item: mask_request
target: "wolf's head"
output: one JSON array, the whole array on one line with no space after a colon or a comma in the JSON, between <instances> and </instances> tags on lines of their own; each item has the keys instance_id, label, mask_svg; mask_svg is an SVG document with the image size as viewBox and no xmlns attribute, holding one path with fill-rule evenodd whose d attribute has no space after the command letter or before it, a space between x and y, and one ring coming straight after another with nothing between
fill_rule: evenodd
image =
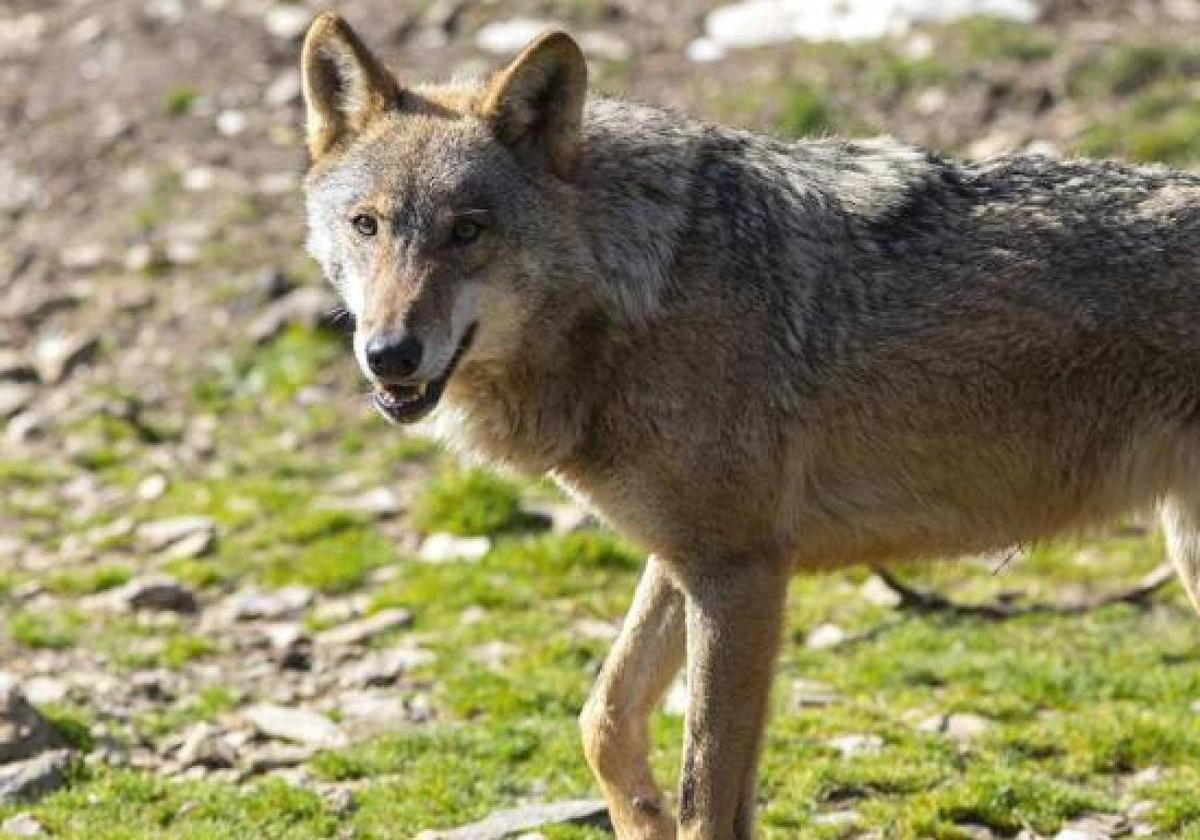
<instances>
[{"instance_id":1,"label":"wolf's head","mask_svg":"<svg viewBox=\"0 0 1200 840\"><path fill-rule=\"evenodd\" d=\"M573 269L562 256L578 249L570 180L580 152L580 128L586 88L586 67L578 46L563 32L547 32L486 84L403 86L372 54L344 21L326 12L312 23L301 56L311 168L305 182L310 249L356 318L355 354L363 371L376 387L376 402L386 416L405 423L431 412L460 361L501 357L551 293L541 278L569 277Z\"/></svg>"}]
</instances>

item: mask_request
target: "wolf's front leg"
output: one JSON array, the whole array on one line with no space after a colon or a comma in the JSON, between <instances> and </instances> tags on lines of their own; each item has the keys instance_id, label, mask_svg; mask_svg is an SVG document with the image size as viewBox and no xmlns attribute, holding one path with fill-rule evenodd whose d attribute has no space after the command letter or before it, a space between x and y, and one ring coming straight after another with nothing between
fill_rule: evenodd
<instances>
[{"instance_id":1,"label":"wolf's front leg","mask_svg":"<svg viewBox=\"0 0 1200 840\"><path fill-rule=\"evenodd\" d=\"M687 672L689 699L679 805L680 840L750 840L754 834L755 771L767 712L768 696L780 639L788 575L764 565L731 567L704 574L681 574L680 582L685 594Z\"/></svg>"},{"instance_id":2,"label":"wolf's front leg","mask_svg":"<svg viewBox=\"0 0 1200 840\"><path fill-rule=\"evenodd\" d=\"M674 840L676 824L666 807L648 762L648 718L684 659L683 598L658 559L650 557L625 622L580 718L585 754L603 789L617 836L620 840Z\"/></svg>"}]
</instances>

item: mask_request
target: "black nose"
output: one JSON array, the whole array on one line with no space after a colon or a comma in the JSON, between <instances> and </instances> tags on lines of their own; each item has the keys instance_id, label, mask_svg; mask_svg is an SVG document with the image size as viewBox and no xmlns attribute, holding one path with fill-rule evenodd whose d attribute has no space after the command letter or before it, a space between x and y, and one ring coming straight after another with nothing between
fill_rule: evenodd
<instances>
[{"instance_id":1,"label":"black nose","mask_svg":"<svg viewBox=\"0 0 1200 840\"><path fill-rule=\"evenodd\" d=\"M410 377L416 372L421 362L422 348L420 341L413 337L381 334L369 339L365 347L365 353L368 365L372 373L384 379L402 379Z\"/></svg>"}]
</instances>

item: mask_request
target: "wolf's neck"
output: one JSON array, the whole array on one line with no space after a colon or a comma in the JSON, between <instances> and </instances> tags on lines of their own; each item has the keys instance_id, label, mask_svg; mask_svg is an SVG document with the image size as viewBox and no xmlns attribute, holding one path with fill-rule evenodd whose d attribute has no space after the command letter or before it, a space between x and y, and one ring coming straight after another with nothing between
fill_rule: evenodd
<instances>
[{"instance_id":1,"label":"wolf's neck","mask_svg":"<svg viewBox=\"0 0 1200 840\"><path fill-rule=\"evenodd\" d=\"M530 327L507 359L464 365L448 388L446 411L439 411L434 431L455 449L471 457L501 463L530 475L541 475L559 468L588 442L597 413L597 403L608 391L604 385L612 370L611 322L601 308L583 307L558 313L556 318L530 318Z\"/></svg>"}]
</instances>

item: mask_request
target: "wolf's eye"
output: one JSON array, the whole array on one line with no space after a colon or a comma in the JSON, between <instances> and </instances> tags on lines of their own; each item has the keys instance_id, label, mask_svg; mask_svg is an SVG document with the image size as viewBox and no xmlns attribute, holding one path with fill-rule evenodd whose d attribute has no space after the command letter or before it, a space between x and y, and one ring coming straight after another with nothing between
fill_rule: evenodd
<instances>
[{"instance_id":1,"label":"wolf's eye","mask_svg":"<svg viewBox=\"0 0 1200 840\"><path fill-rule=\"evenodd\" d=\"M454 244L459 245L466 245L475 241L483 231L482 225L477 222L470 219L458 219L453 224L451 230L451 239Z\"/></svg>"},{"instance_id":2,"label":"wolf's eye","mask_svg":"<svg viewBox=\"0 0 1200 840\"><path fill-rule=\"evenodd\" d=\"M378 228L377 220L371 215L361 213L354 216L351 220L351 224L359 234L365 237L372 237L376 235Z\"/></svg>"}]
</instances>

